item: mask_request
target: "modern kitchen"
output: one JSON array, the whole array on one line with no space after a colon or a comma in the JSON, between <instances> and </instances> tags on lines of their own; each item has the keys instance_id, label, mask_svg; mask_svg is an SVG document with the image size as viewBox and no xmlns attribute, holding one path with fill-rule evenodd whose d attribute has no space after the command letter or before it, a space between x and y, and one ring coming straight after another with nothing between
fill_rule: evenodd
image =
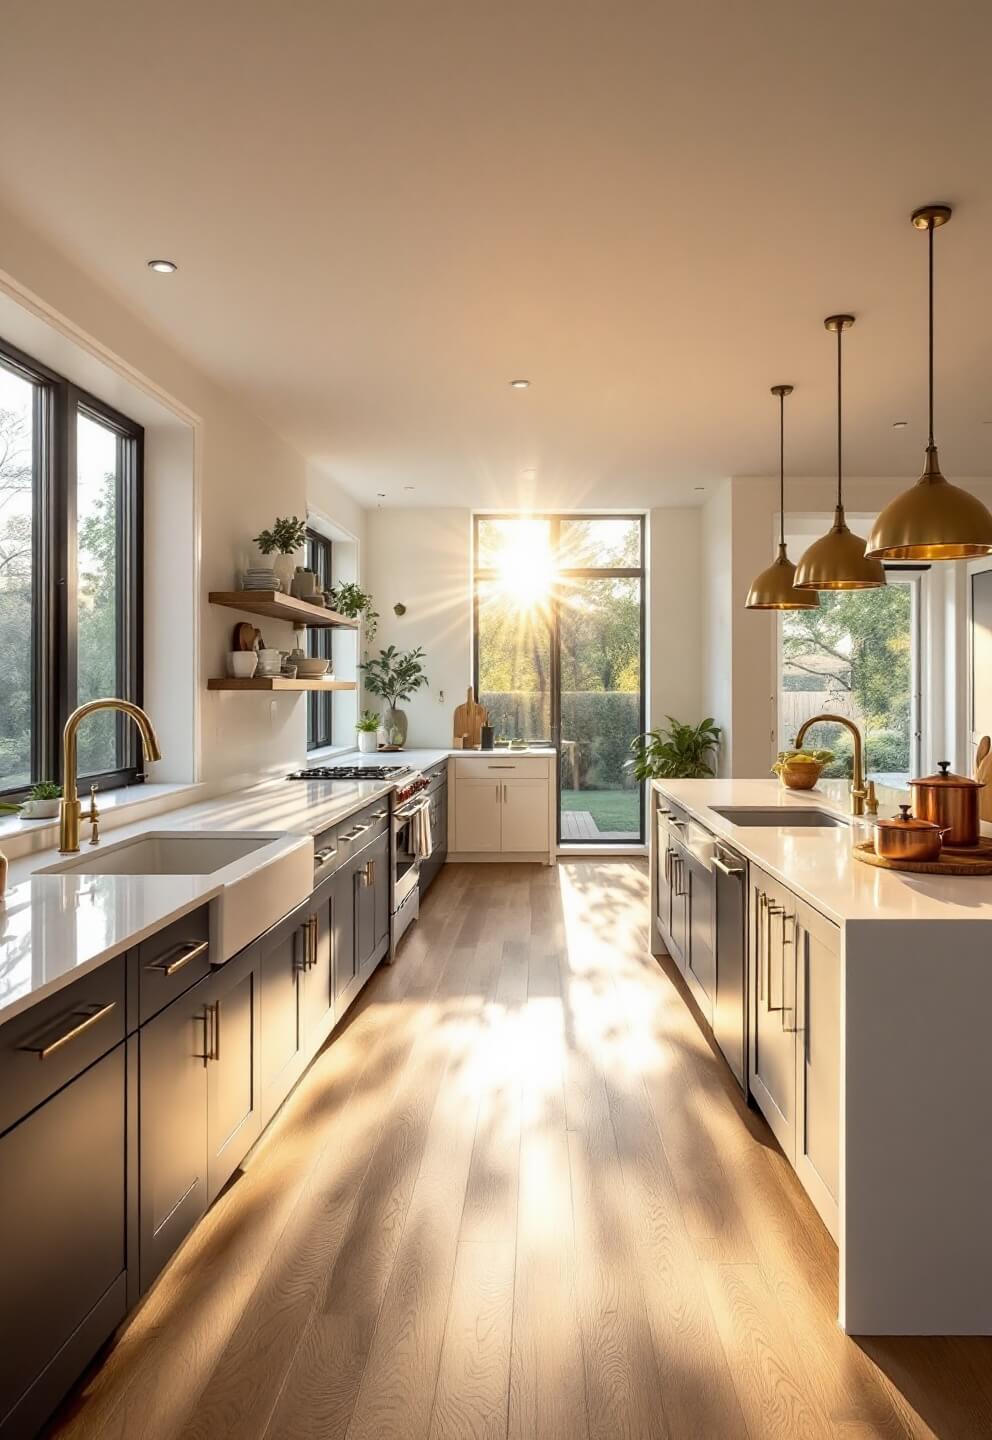
<instances>
[{"instance_id":1,"label":"modern kitchen","mask_svg":"<svg viewBox=\"0 0 992 1440\"><path fill-rule=\"evenodd\" d=\"M987 1140L992 933L992 411L984 383L992 310L983 279L992 220L986 64L992 20L973 5L701 6L401 5L119 7L54 4L5 16L0 274L0 1440L416 1440L752 1440L867 1436L954 1440L992 1434L992 1149Z\"/></svg>"}]
</instances>

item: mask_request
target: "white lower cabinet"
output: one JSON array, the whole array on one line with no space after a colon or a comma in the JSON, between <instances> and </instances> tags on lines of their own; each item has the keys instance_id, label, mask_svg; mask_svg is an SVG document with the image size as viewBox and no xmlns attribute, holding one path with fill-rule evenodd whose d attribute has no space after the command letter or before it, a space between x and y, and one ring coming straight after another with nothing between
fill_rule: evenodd
<instances>
[{"instance_id":1,"label":"white lower cabinet","mask_svg":"<svg viewBox=\"0 0 992 1440\"><path fill-rule=\"evenodd\" d=\"M776 881L752 866L750 883L749 986L751 1009L750 1044L750 1087L755 1100L831 1234L838 1238L840 1023L840 938L838 928Z\"/></svg>"},{"instance_id":2,"label":"white lower cabinet","mask_svg":"<svg viewBox=\"0 0 992 1440\"><path fill-rule=\"evenodd\" d=\"M504 759L496 751L491 759L477 755L453 758L449 773L450 835L449 852L463 855L539 855L550 858L552 846L552 804L554 796L553 769L556 757Z\"/></svg>"}]
</instances>

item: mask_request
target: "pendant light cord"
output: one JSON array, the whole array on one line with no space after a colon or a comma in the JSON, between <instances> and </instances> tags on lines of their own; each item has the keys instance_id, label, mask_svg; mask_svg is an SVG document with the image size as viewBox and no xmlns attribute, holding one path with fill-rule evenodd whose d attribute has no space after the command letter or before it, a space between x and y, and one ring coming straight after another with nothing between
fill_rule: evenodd
<instances>
[{"instance_id":1,"label":"pendant light cord","mask_svg":"<svg viewBox=\"0 0 992 1440\"><path fill-rule=\"evenodd\" d=\"M837 505L838 509L842 508L842 356L841 352L843 327L838 325L837 332Z\"/></svg>"},{"instance_id":2,"label":"pendant light cord","mask_svg":"<svg viewBox=\"0 0 992 1440\"><path fill-rule=\"evenodd\" d=\"M785 542L784 511L784 403L785 397L784 393L779 395L780 403L780 543L784 548Z\"/></svg>"},{"instance_id":3,"label":"pendant light cord","mask_svg":"<svg viewBox=\"0 0 992 1440\"><path fill-rule=\"evenodd\" d=\"M929 351L929 394L928 398L929 424L928 448L933 448L934 442L934 233L935 225L931 219L928 226L928 288L929 322L928 347Z\"/></svg>"}]
</instances>

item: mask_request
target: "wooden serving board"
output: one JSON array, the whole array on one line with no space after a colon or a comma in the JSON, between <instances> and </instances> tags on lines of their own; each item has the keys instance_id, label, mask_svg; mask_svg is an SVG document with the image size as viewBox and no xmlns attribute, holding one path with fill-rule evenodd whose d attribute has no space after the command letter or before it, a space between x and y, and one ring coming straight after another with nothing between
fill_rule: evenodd
<instances>
[{"instance_id":1,"label":"wooden serving board","mask_svg":"<svg viewBox=\"0 0 992 1440\"><path fill-rule=\"evenodd\" d=\"M478 748L481 743L481 725L488 723L488 709L475 701L474 690L470 685L467 691L466 703L455 708L453 719L453 735L464 736L464 748Z\"/></svg>"},{"instance_id":2,"label":"wooden serving board","mask_svg":"<svg viewBox=\"0 0 992 1440\"><path fill-rule=\"evenodd\" d=\"M981 820L992 821L992 741L989 736L982 736L976 752L975 779L986 787L979 793L979 812Z\"/></svg>"},{"instance_id":3,"label":"wooden serving board","mask_svg":"<svg viewBox=\"0 0 992 1440\"><path fill-rule=\"evenodd\" d=\"M925 862L895 861L877 856L872 840L855 846L854 857L863 862L879 868L904 872L952 876L971 876L976 877L992 875L992 840L983 838L977 846L952 848L945 846L938 860Z\"/></svg>"}]
</instances>

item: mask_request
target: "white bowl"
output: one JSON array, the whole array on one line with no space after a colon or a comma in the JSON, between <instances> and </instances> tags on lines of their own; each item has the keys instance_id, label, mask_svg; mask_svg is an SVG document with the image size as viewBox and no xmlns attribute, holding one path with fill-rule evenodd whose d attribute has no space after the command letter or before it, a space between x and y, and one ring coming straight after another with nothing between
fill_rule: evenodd
<instances>
[{"instance_id":1,"label":"white bowl","mask_svg":"<svg viewBox=\"0 0 992 1440\"><path fill-rule=\"evenodd\" d=\"M329 659L316 657L308 657L296 660L298 678L317 678L323 676L328 670L330 663Z\"/></svg>"},{"instance_id":2,"label":"white bowl","mask_svg":"<svg viewBox=\"0 0 992 1440\"><path fill-rule=\"evenodd\" d=\"M227 659L227 674L233 678L253 678L258 664L258 657L255 651L236 651L228 652Z\"/></svg>"}]
</instances>

